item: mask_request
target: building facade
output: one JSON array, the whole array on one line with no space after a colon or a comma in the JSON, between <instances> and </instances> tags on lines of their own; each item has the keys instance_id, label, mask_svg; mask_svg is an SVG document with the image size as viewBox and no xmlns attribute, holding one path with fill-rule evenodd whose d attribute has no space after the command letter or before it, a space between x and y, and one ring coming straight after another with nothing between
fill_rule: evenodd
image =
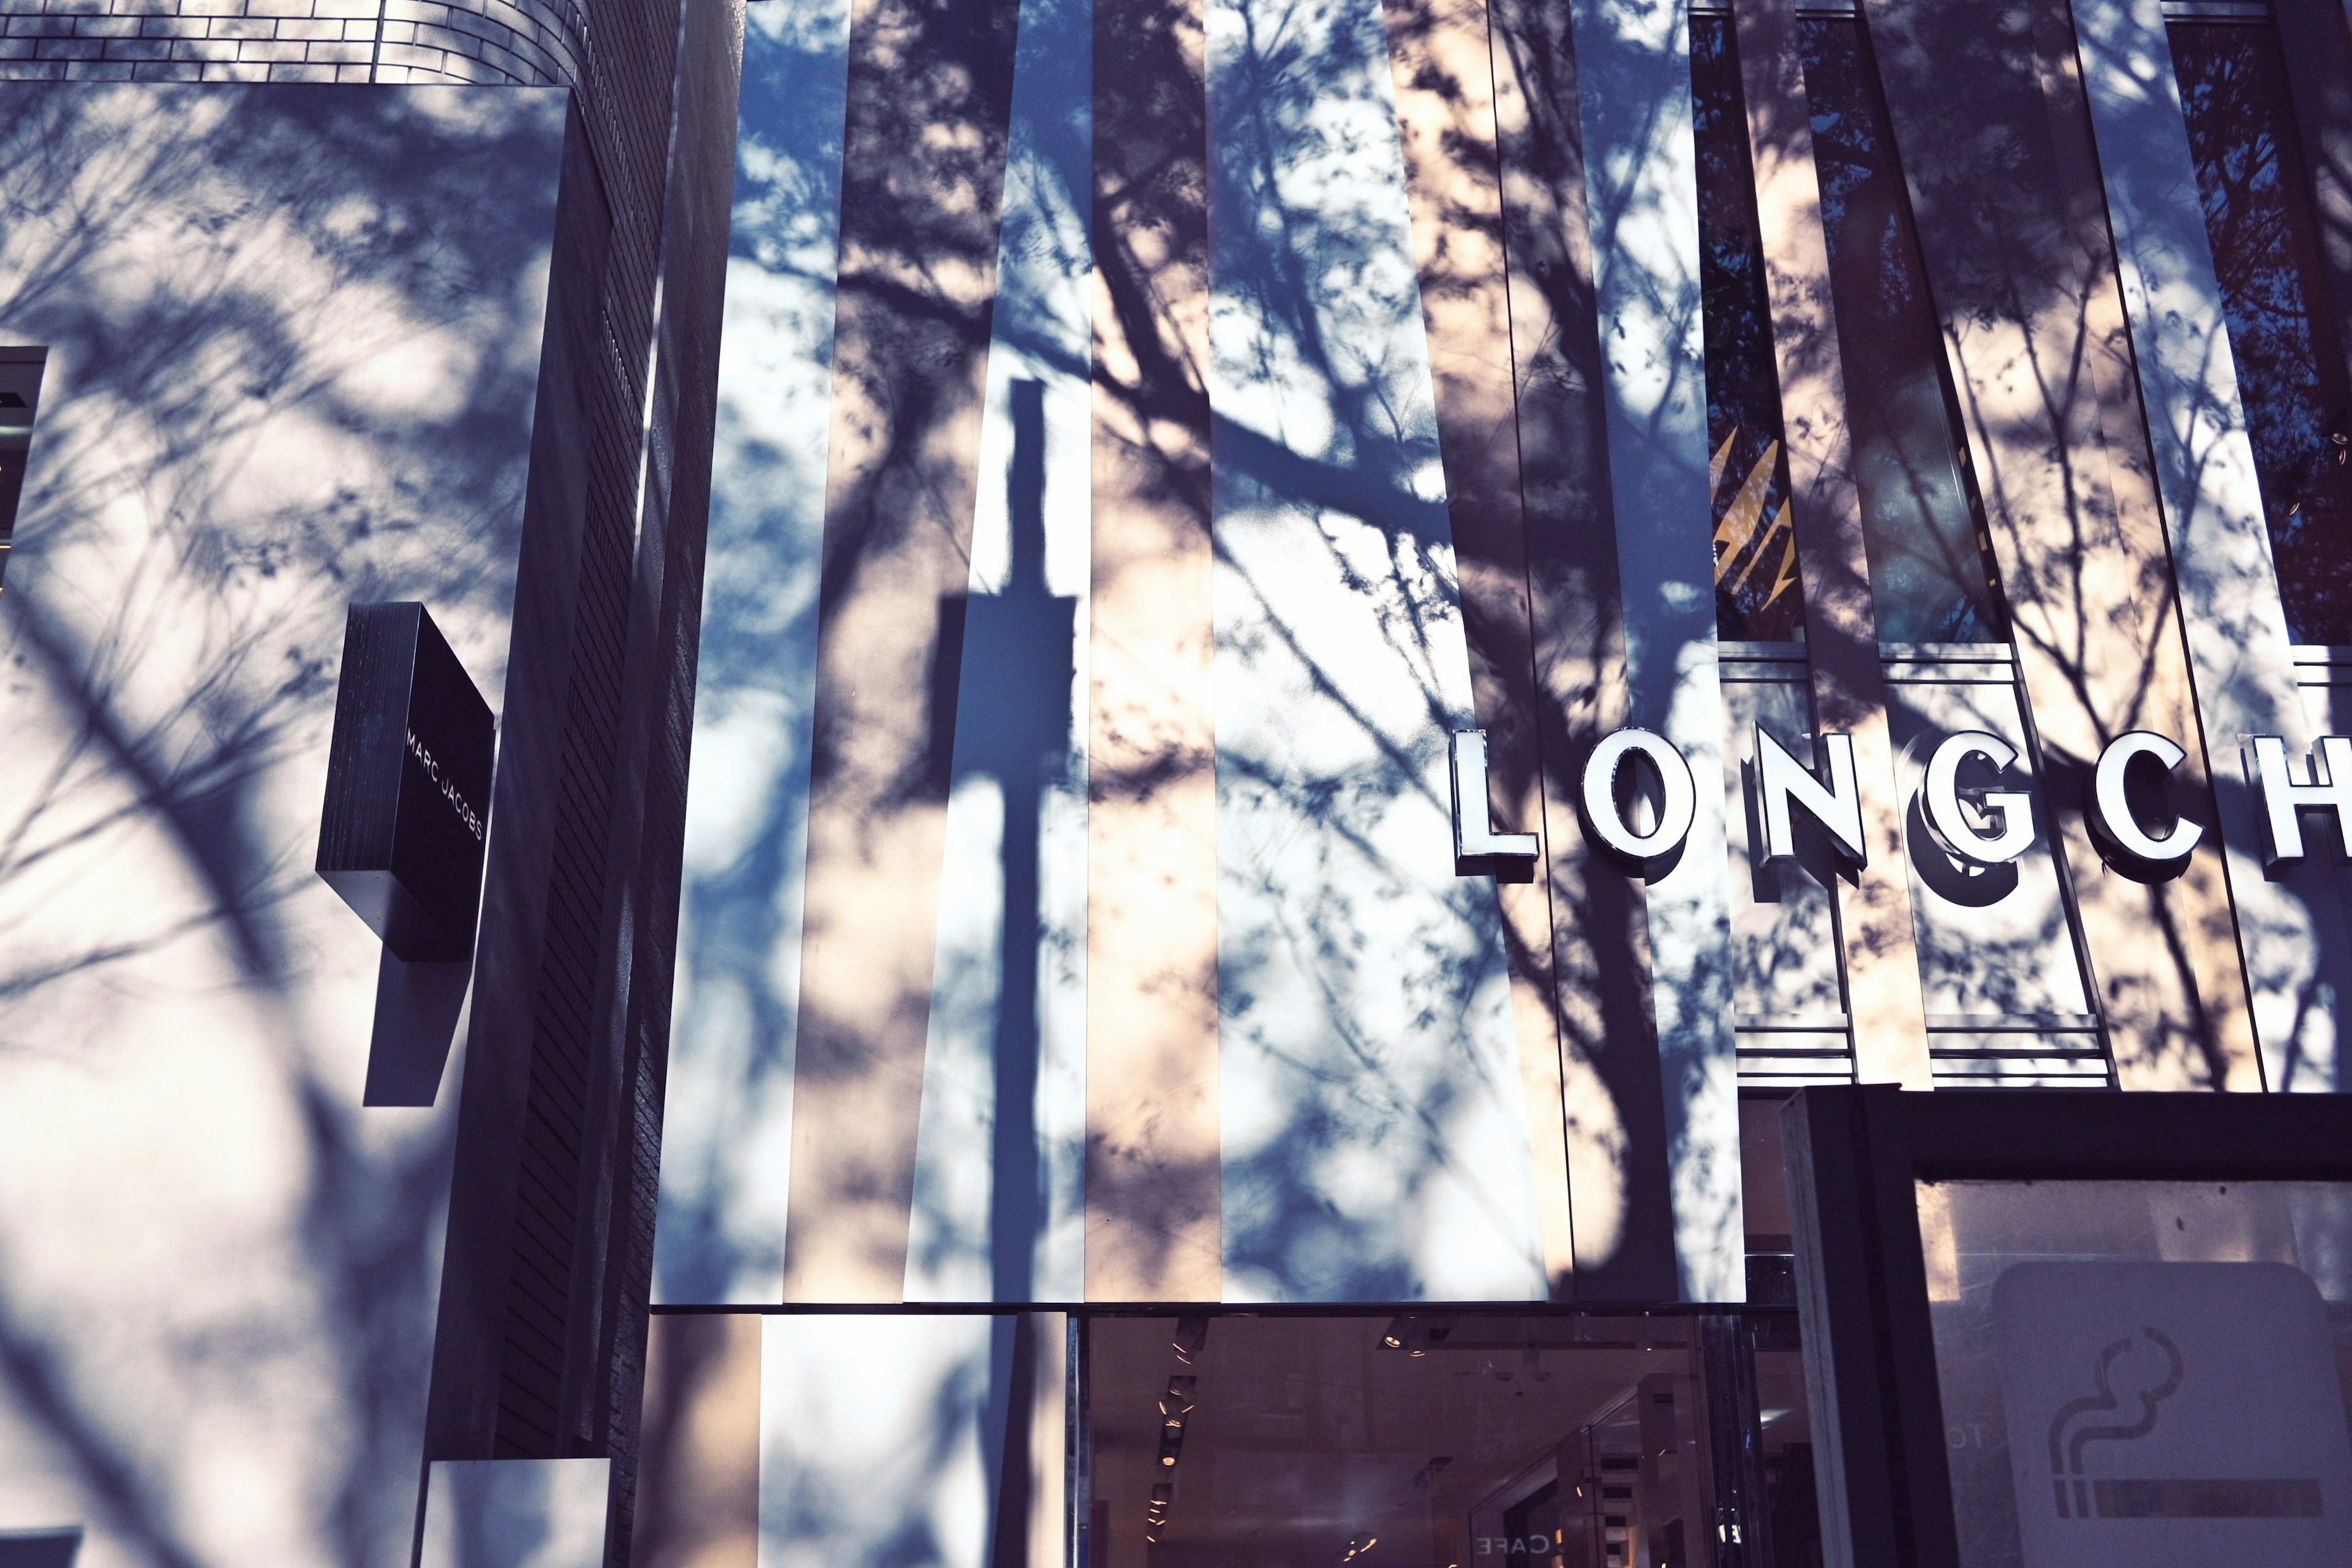
<instances>
[{"instance_id":1,"label":"building facade","mask_svg":"<svg viewBox=\"0 0 2352 1568\"><path fill-rule=\"evenodd\" d=\"M0 473L17 494L1 614L18 784L0 852L13 968L0 1011L0 1563L1099 1568L1643 1568L2336 1561L2352 1537L2352 1053L2336 1036L2352 971L2352 16L2338 0L790 0L424 5L400 0L26 0L4 37L16 155L0 179ZM360 784L361 605L419 605L497 720L496 773L471 800L415 709L383 788L471 825L478 915L421 945L329 861Z\"/></svg>"}]
</instances>

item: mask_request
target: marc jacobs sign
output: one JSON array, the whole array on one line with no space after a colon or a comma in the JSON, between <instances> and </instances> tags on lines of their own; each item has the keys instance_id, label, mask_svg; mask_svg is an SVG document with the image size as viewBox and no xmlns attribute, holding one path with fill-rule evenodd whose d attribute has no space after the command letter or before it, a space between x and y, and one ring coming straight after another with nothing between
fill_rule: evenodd
<instances>
[{"instance_id":1,"label":"marc jacobs sign","mask_svg":"<svg viewBox=\"0 0 2352 1568\"><path fill-rule=\"evenodd\" d=\"M1695 820L1697 786L1685 755L1664 737L1647 730L1626 727L1606 736L1586 757L1576 792L1586 830L1608 855L1645 874L1672 864ZM1919 795L1921 813L1939 846L1958 860L1990 868L2018 859L2036 840L2033 796L2026 790L1997 787L2000 775L2021 761L2017 749L1998 735L1973 731L1949 734L1928 753ZM1816 742L1827 776L1801 762L1759 725L1753 731L1752 798L1765 865L1795 860L1801 816L1819 826L1838 857L1859 867L1869 858L1851 737L1827 733ZM2085 803L2094 830L2107 849L2144 878L2179 875L2204 835L2203 826L2152 808L2161 791L2146 787L2168 776L2187 757L2181 745L2154 731L2130 731L2109 742L2096 761ZM2303 815L2318 811L2334 816L2338 854L2352 858L2352 738L2325 737L2300 771L2278 737L2254 737L2249 742L2248 763L2263 812L2265 865L2276 870L2306 858ZM1486 732L1471 730L1453 736L1452 770L1456 858L1484 869L1535 860L1539 850L1534 834L1495 832L1488 813ZM1964 772L1979 779L1992 774L1996 786L1965 784Z\"/></svg>"},{"instance_id":2,"label":"marc jacobs sign","mask_svg":"<svg viewBox=\"0 0 2352 1568\"><path fill-rule=\"evenodd\" d=\"M422 604L391 603L351 606L331 740L317 871L378 934L395 957L409 963L457 962L471 952L484 861L496 732L492 713Z\"/></svg>"}]
</instances>

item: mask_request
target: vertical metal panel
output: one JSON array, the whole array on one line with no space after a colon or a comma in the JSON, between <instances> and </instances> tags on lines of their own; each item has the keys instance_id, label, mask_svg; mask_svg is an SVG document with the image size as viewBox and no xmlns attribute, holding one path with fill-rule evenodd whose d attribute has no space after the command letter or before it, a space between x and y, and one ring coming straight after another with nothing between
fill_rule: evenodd
<instances>
[{"instance_id":1,"label":"vertical metal panel","mask_svg":"<svg viewBox=\"0 0 2352 1568\"><path fill-rule=\"evenodd\" d=\"M2347 927L2340 871L2315 860L2272 880L2261 865L2260 802L2240 755L2250 735L2282 735L2298 758L2317 731L2304 723L2256 470L2159 0L2078 0L2074 19L2160 492L2210 769L2216 787L2229 881L2267 1080L2273 1088L2341 1088L2332 1007L2313 1007L2315 996L2352 997L2352 927Z\"/></svg>"},{"instance_id":2,"label":"vertical metal panel","mask_svg":"<svg viewBox=\"0 0 2352 1568\"><path fill-rule=\"evenodd\" d=\"M850 41L834 382L818 621L817 678L784 1297L801 1300L897 1300L904 1284L953 731L1013 64L1016 0L929 8L907 0L856 0Z\"/></svg>"},{"instance_id":3,"label":"vertical metal panel","mask_svg":"<svg viewBox=\"0 0 2352 1568\"><path fill-rule=\"evenodd\" d=\"M1815 1469L1824 1560L1832 1568L1958 1568L1952 1513L1911 1160L1900 1105L1930 1098L1899 1095L1889 1086L1802 1089L1782 1115L1809 1411L1819 1458Z\"/></svg>"},{"instance_id":4,"label":"vertical metal panel","mask_svg":"<svg viewBox=\"0 0 2352 1568\"><path fill-rule=\"evenodd\" d=\"M2352 0L2273 0L2272 8L2278 28L2317 223L2321 254L2338 321L2338 346L2352 367Z\"/></svg>"},{"instance_id":5,"label":"vertical metal panel","mask_svg":"<svg viewBox=\"0 0 2352 1568\"><path fill-rule=\"evenodd\" d=\"M649 1331L630 1563L635 1568L757 1568L761 1318L751 1313L664 1313L652 1316Z\"/></svg>"},{"instance_id":6,"label":"vertical metal panel","mask_svg":"<svg viewBox=\"0 0 2352 1568\"><path fill-rule=\"evenodd\" d=\"M1091 69L1092 15L1089 0L1023 0L964 625L931 1008L925 1056L906 1300L1082 1300L1087 837L1085 714L1091 469L1089 377Z\"/></svg>"},{"instance_id":7,"label":"vertical metal panel","mask_svg":"<svg viewBox=\"0 0 2352 1568\"><path fill-rule=\"evenodd\" d=\"M2120 1080L2127 1088L2258 1088L2261 1080L2242 973L2236 960L2219 845L2209 836L2180 879L2149 887L2104 867L2081 807L2091 765L2108 738L2137 727L2189 738L2197 723L2158 510L2072 37L2060 6L2036 0L1990 21L1981 7L1958 0L1865 0L1869 26L1955 376L2005 592L2043 779ZM2210 816L2210 784L2192 760L2179 782Z\"/></svg>"},{"instance_id":8,"label":"vertical metal panel","mask_svg":"<svg viewBox=\"0 0 2352 1568\"><path fill-rule=\"evenodd\" d=\"M1805 643L1726 643L1721 670L1727 733L1738 760L1725 780L1734 975L1732 989L1742 1080L1853 1081L1856 1072L1855 1037L1849 1033L1843 956L1832 889L1843 885L1839 868L1811 847L1794 865L1765 865L1755 844L1753 731L1759 723L1801 761L1813 757Z\"/></svg>"},{"instance_id":9,"label":"vertical metal panel","mask_svg":"<svg viewBox=\"0 0 2352 1568\"><path fill-rule=\"evenodd\" d=\"M1061 1568L1069 1562L1068 1317L1049 1313L796 1313L730 1320L757 1335L757 1568L902 1568L910 1562L942 1568ZM730 1479L739 1461L732 1403L724 1458Z\"/></svg>"},{"instance_id":10,"label":"vertical metal panel","mask_svg":"<svg viewBox=\"0 0 2352 1568\"><path fill-rule=\"evenodd\" d=\"M606 1513L613 1460L606 1458L437 1461L431 1466L418 1557L418 1568L599 1568L605 1561Z\"/></svg>"},{"instance_id":11,"label":"vertical metal panel","mask_svg":"<svg viewBox=\"0 0 2352 1568\"><path fill-rule=\"evenodd\" d=\"M1840 933L1858 1079L1927 1088L1929 1072L1909 893L1902 865L1901 808L1895 780L1842 365L1793 0L1743 0L1734 7L1780 382L1816 729L1852 737L1870 862L1836 884Z\"/></svg>"},{"instance_id":12,"label":"vertical metal panel","mask_svg":"<svg viewBox=\"0 0 2352 1568\"><path fill-rule=\"evenodd\" d=\"M1686 12L1681 5L1640 7L1625 0L1577 0L1573 20L1592 261L1606 393L1609 465L1624 609L1630 721L1666 735L1703 780L1723 768L1723 712L1718 684L1707 460ZM1702 788L1697 816L1677 864L1647 885L1654 1013L1656 1019L1681 1289L1688 1300L1742 1300L1735 1040L1728 1004L1730 982L1722 795Z\"/></svg>"},{"instance_id":13,"label":"vertical metal panel","mask_svg":"<svg viewBox=\"0 0 2352 1568\"><path fill-rule=\"evenodd\" d=\"M1538 833L1547 826L1528 579L1527 538L1513 370L1512 317L1493 64L1485 0L1390 0L1385 11L1415 252L1476 723L1488 735L1488 818L1498 831ZM1573 1253L1560 1041L1553 992L1552 866L1540 857L1532 880L1497 882L1538 1226L1553 1296L1572 1289Z\"/></svg>"},{"instance_id":14,"label":"vertical metal panel","mask_svg":"<svg viewBox=\"0 0 2352 1568\"><path fill-rule=\"evenodd\" d=\"M1090 663L1087 1055L1086 1284L1088 1300L1216 1300L1222 1292L1218 1145L1214 750L1212 690L1205 85L1200 0L1096 0L1093 215L1096 272Z\"/></svg>"},{"instance_id":15,"label":"vertical metal panel","mask_svg":"<svg viewBox=\"0 0 2352 1568\"><path fill-rule=\"evenodd\" d=\"M948 1568L992 1568L992 1522L1002 1469L1004 1409L1013 1395L1015 1317L974 1314L790 1313L762 1319L758 1568L901 1568L911 1561Z\"/></svg>"},{"instance_id":16,"label":"vertical metal panel","mask_svg":"<svg viewBox=\"0 0 2352 1568\"><path fill-rule=\"evenodd\" d=\"M798 1010L808 781L814 705L817 577L830 394L849 0L746 12L735 193L719 366L719 403L687 811L677 973L666 1094L653 1300L693 1304L781 1300Z\"/></svg>"},{"instance_id":17,"label":"vertical metal panel","mask_svg":"<svg viewBox=\"0 0 2352 1568\"><path fill-rule=\"evenodd\" d=\"M1931 1061L1939 1079L2108 1084L2110 1069L2092 1007L2053 851L2050 779L2004 778L2003 787L2032 790L2035 839L2015 861L1996 868L1969 865L1945 852L1928 830L1918 799L1927 761L1943 738L1969 730L1992 733L2030 757L2015 668L2008 647L1990 645L1888 645L1887 679L1899 797L1905 808L1905 856L1916 920L1919 972L1926 1000Z\"/></svg>"},{"instance_id":18,"label":"vertical metal panel","mask_svg":"<svg viewBox=\"0 0 2352 1568\"><path fill-rule=\"evenodd\" d=\"M1628 700L1616 534L1609 523L1609 465L1575 59L1565 9L1520 0L1495 0L1489 10L1521 489L1523 498L1551 930L1551 994L1559 1016L1577 1293L1601 1300L1664 1298L1675 1289L1670 1180L1656 1038L1651 1014L1648 912L1637 885L1587 850L1577 806L1578 766L1601 736L1624 723Z\"/></svg>"},{"instance_id":19,"label":"vertical metal panel","mask_svg":"<svg viewBox=\"0 0 2352 1568\"><path fill-rule=\"evenodd\" d=\"M1549 1288L1535 1216L1523 1095L1499 913L1491 882L1454 874L1445 736L1472 721L1467 661L1386 46L1378 0L1290 8L1256 0L1213 0L1208 14L1212 267L1221 1037L1225 1283L1227 1299L1543 1298Z\"/></svg>"}]
</instances>

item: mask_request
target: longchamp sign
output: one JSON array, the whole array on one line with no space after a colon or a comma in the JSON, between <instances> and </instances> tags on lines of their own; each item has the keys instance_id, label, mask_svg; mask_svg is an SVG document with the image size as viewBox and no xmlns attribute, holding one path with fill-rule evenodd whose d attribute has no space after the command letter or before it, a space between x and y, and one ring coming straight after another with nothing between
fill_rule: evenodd
<instances>
[{"instance_id":1,"label":"longchamp sign","mask_svg":"<svg viewBox=\"0 0 2352 1568\"><path fill-rule=\"evenodd\" d=\"M1695 817L1697 787L1686 758L1670 741L1649 730L1625 727L1601 739L1580 768L1577 797L1587 830L1610 855L1645 869L1671 861L1683 847ZM2027 789L1963 786L1962 769L1973 762L1997 777L2021 761L2016 748L1997 735L1973 730L1948 735L1929 753L1920 794L1921 811L1939 846L1959 859L1988 868L2015 860L2034 843L2033 798ZM1794 860L1800 816L1821 828L1836 855L1859 867L1868 861L1852 738L1833 732L1817 738L1827 777L1800 761L1759 725L1754 729L1751 785L1764 864ZM2182 746L2162 734L2137 730L2114 738L2099 754L2085 803L2095 829L2111 848L2153 877L2178 875L2204 835L2203 826L2182 817L2154 823L2126 786L2136 765L2168 776L2187 757ZM2280 737L2252 737L2248 762L2263 805L2265 865L2276 870L2307 857L2302 816L2315 812L2333 816L2338 854L2352 858L2352 737L2322 737L2300 780ZM1494 831L1488 808L1486 732L1467 730L1452 737L1452 774L1456 858L1484 868L1538 858L1536 835Z\"/></svg>"}]
</instances>

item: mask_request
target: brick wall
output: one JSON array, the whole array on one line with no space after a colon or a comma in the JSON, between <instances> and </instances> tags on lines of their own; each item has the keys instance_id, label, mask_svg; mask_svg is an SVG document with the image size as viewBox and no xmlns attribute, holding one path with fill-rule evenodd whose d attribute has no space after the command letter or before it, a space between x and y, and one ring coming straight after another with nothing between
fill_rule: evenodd
<instances>
[{"instance_id":1,"label":"brick wall","mask_svg":"<svg viewBox=\"0 0 2352 1568\"><path fill-rule=\"evenodd\" d=\"M586 26L576 0L0 0L0 79L214 81L432 82L579 85Z\"/></svg>"}]
</instances>

